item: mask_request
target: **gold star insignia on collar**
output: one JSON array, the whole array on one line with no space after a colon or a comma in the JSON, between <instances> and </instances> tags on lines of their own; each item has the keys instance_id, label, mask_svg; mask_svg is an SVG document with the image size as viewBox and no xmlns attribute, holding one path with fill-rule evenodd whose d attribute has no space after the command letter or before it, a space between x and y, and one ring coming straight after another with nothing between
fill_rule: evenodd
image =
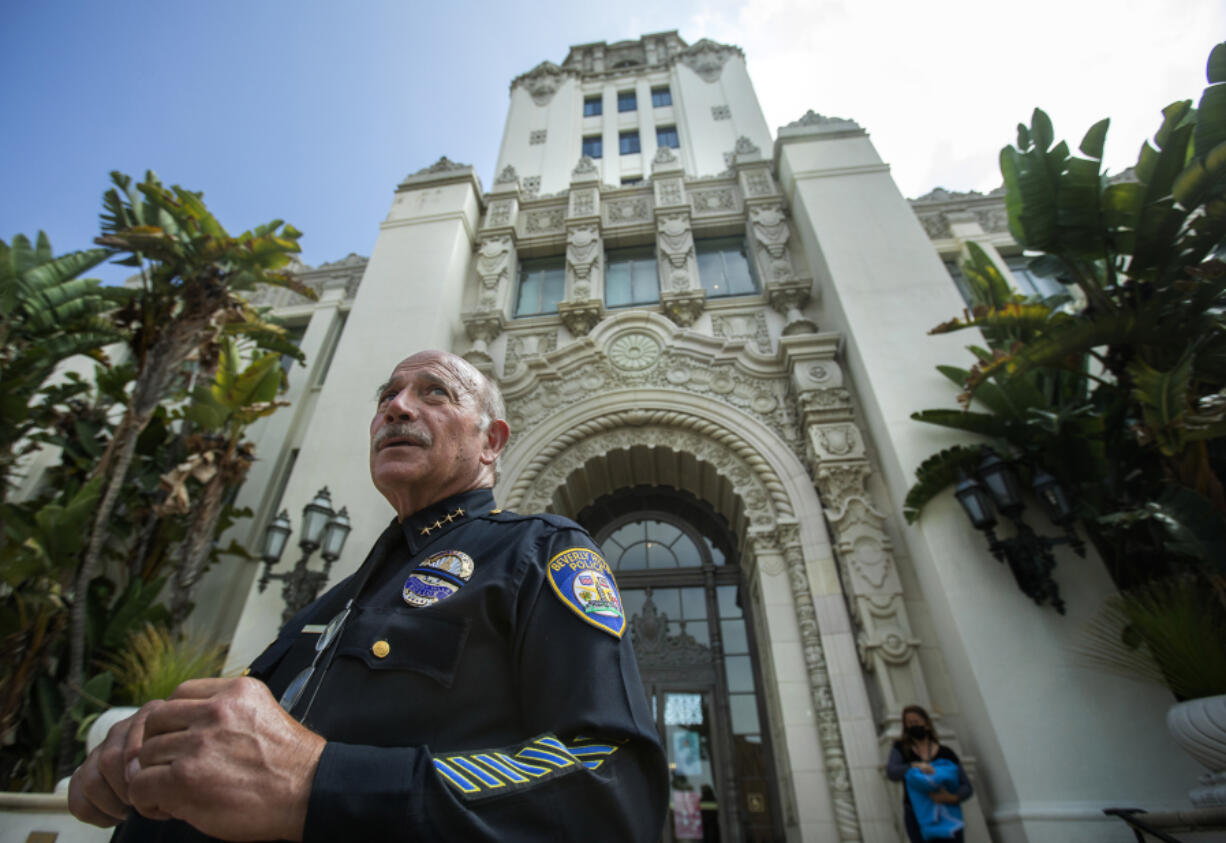
<instances>
[{"instance_id":1,"label":"gold star insignia on collar","mask_svg":"<svg viewBox=\"0 0 1226 843\"><path fill-rule=\"evenodd\" d=\"M419 531L420 535L429 535L432 529L430 526L425 526Z\"/></svg>"},{"instance_id":2,"label":"gold star insignia on collar","mask_svg":"<svg viewBox=\"0 0 1226 843\"><path fill-rule=\"evenodd\" d=\"M443 523L444 522L440 519L436 519L436 520L433 525L434 528L437 529L442 527Z\"/></svg>"},{"instance_id":3,"label":"gold star insignia on collar","mask_svg":"<svg viewBox=\"0 0 1226 843\"><path fill-rule=\"evenodd\" d=\"M466 514L463 508L457 507L453 514L456 516L462 516Z\"/></svg>"}]
</instances>

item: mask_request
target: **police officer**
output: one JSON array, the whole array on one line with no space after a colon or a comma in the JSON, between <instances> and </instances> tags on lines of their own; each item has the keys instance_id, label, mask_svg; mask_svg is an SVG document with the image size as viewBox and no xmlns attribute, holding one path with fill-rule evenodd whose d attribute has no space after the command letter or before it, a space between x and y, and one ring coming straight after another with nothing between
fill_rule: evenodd
<instances>
[{"instance_id":1,"label":"police officer","mask_svg":"<svg viewBox=\"0 0 1226 843\"><path fill-rule=\"evenodd\" d=\"M194 680L117 725L72 777L68 805L79 819L105 827L123 821L115 840L569 840L654 841L660 833L667 801L666 765L635 666L625 615L610 571L589 535L568 519L544 515L521 516L497 509L492 496L497 460L510 435L497 388L460 357L430 350L405 359L381 388L371 430L371 478L398 513L359 569L291 620L243 678Z\"/></svg>"}]
</instances>

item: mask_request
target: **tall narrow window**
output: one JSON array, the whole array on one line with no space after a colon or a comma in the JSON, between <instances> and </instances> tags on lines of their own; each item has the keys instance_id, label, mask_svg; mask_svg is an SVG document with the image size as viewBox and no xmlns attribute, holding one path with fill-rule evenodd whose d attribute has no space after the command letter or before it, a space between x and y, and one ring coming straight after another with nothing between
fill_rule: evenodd
<instances>
[{"instance_id":1,"label":"tall narrow window","mask_svg":"<svg viewBox=\"0 0 1226 843\"><path fill-rule=\"evenodd\" d=\"M558 304L564 296L565 278L564 256L527 260L522 261L520 265L518 292L515 316L520 317L556 313L558 309Z\"/></svg>"},{"instance_id":2,"label":"tall narrow window","mask_svg":"<svg viewBox=\"0 0 1226 843\"><path fill-rule=\"evenodd\" d=\"M639 133L636 131L630 131L619 133L619 150L621 155L634 154L641 152Z\"/></svg>"},{"instance_id":3,"label":"tall narrow window","mask_svg":"<svg viewBox=\"0 0 1226 843\"><path fill-rule=\"evenodd\" d=\"M636 94L634 90L618 92L618 112L626 112L635 111L637 108Z\"/></svg>"},{"instance_id":4,"label":"tall narrow window","mask_svg":"<svg viewBox=\"0 0 1226 843\"><path fill-rule=\"evenodd\" d=\"M598 135L593 136L585 136L582 140L582 155L590 157L594 159L600 159L602 156L602 137Z\"/></svg>"},{"instance_id":5,"label":"tall narrow window","mask_svg":"<svg viewBox=\"0 0 1226 843\"><path fill-rule=\"evenodd\" d=\"M609 308L657 302L659 298L659 281L656 257L651 247L611 251L606 254L605 303Z\"/></svg>"},{"instance_id":6,"label":"tall narrow window","mask_svg":"<svg viewBox=\"0 0 1226 843\"><path fill-rule=\"evenodd\" d=\"M662 87L654 87L651 91L653 107L664 107L672 105L671 92L667 86Z\"/></svg>"},{"instance_id":7,"label":"tall narrow window","mask_svg":"<svg viewBox=\"0 0 1226 843\"><path fill-rule=\"evenodd\" d=\"M585 97L583 105L583 114L585 117L601 115L603 108L601 95Z\"/></svg>"},{"instance_id":8,"label":"tall narrow window","mask_svg":"<svg viewBox=\"0 0 1226 843\"><path fill-rule=\"evenodd\" d=\"M740 238L713 238L694 242L701 286L706 290L709 297L744 295L757 292L758 288L751 271L744 240Z\"/></svg>"},{"instance_id":9,"label":"tall narrow window","mask_svg":"<svg viewBox=\"0 0 1226 843\"><path fill-rule=\"evenodd\" d=\"M667 147L675 149L679 148L679 138L677 130L675 126L665 126L657 128L657 145L661 147Z\"/></svg>"}]
</instances>

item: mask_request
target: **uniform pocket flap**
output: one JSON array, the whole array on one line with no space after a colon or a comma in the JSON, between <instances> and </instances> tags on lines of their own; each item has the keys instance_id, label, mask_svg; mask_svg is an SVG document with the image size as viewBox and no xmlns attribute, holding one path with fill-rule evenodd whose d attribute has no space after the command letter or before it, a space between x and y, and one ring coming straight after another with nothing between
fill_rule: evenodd
<instances>
[{"instance_id":1,"label":"uniform pocket flap","mask_svg":"<svg viewBox=\"0 0 1226 843\"><path fill-rule=\"evenodd\" d=\"M468 632L469 620L417 610L361 608L343 635L338 655L361 659L372 670L407 670L419 672L436 680L445 687L451 687Z\"/></svg>"}]
</instances>

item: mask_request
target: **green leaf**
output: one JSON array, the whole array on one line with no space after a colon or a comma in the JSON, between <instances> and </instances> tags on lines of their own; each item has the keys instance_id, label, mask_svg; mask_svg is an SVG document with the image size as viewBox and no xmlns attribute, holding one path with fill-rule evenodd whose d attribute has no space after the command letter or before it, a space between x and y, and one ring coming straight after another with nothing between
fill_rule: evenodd
<instances>
[{"instance_id":1,"label":"green leaf","mask_svg":"<svg viewBox=\"0 0 1226 843\"><path fill-rule=\"evenodd\" d=\"M994 414L966 411L939 409L917 411L911 415L912 420L992 437L1005 438L1010 428L1009 421Z\"/></svg>"},{"instance_id":2,"label":"green leaf","mask_svg":"<svg viewBox=\"0 0 1226 843\"><path fill-rule=\"evenodd\" d=\"M1096 123L1088 130L1080 144L1079 150L1088 157L1095 160L1101 160L1106 136L1111 121L1108 117Z\"/></svg>"},{"instance_id":3,"label":"green leaf","mask_svg":"<svg viewBox=\"0 0 1226 843\"><path fill-rule=\"evenodd\" d=\"M978 446L955 445L927 458L916 470L917 482L909 489L904 504L904 515L908 523L916 523L924 506L944 490L958 481L960 474L972 474L982 458L982 449Z\"/></svg>"},{"instance_id":4,"label":"green leaf","mask_svg":"<svg viewBox=\"0 0 1226 843\"><path fill-rule=\"evenodd\" d=\"M1046 152L1052 144L1054 137L1053 127L1049 117L1042 109L1035 108L1032 114L1031 125L1031 131L1035 145L1040 151Z\"/></svg>"},{"instance_id":5,"label":"green leaf","mask_svg":"<svg viewBox=\"0 0 1226 843\"><path fill-rule=\"evenodd\" d=\"M1182 450L1184 442L1182 430L1189 404L1188 397L1193 364L1193 354L1187 353L1170 371L1161 371L1149 366L1139 359L1134 359L1127 369L1134 382L1132 394L1142 408L1146 423L1152 431L1162 452L1168 456L1175 456Z\"/></svg>"}]
</instances>

